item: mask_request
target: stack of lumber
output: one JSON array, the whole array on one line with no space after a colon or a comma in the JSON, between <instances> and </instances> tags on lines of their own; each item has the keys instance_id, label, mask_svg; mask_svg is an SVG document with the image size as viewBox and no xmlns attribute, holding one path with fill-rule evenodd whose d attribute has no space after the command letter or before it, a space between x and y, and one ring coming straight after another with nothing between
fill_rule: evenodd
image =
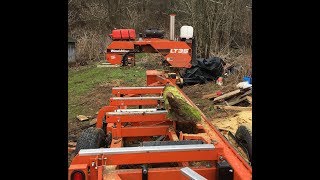
<instances>
[{"instance_id":1,"label":"stack of lumber","mask_svg":"<svg viewBox=\"0 0 320 180\"><path fill-rule=\"evenodd\" d=\"M234 106L241 102L246 101L251 105L252 101L252 96L251 98L252 92L252 87L248 87L248 88L241 89L241 88L225 93L221 94L223 95L218 95L218 93L214 93L205 95L201 98L203 99L207 99L212 100L213 98L213 104L215 104L215 108L231 110L251 110L252 106L248 107Z\"/></svg>"}]
</instances>

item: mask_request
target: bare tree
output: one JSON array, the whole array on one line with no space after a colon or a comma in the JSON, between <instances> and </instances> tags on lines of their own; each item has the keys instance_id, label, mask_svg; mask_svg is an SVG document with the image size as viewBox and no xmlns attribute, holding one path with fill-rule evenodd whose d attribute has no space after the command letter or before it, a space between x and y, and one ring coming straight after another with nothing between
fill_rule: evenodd
<instances>
[{"instance_id":1,"label":"bare tree","mask_svg":"<svg viewBox=\"0 0 320 180\"><path fill-rule=\"evenodd\" d=\"M207 57L219 54L228 54L235 49L243 49L251 47L251 0L182 0L168 1L158 0L159 1L150 0L69 0L68 23L69 23L68 32L74 36L78 41L79 47L87 52L82 52L83 59L102 59L97 57L108 44L109 39L108 35L113 28L134 28L137 32L144 32L145 29L153 27L159 28L169 32L169 14L176 13L176 32L179 32L181 26L186 25L190 25L194 27L194 34L197 39L197 54L202 57ZM88 53L88 51L95 51L95 53ZM92 44L89 49L89 41ZM93 42L99 45L92 45ZM167 38L169 33L165 33Z\"/></svg>"}]
</instances>

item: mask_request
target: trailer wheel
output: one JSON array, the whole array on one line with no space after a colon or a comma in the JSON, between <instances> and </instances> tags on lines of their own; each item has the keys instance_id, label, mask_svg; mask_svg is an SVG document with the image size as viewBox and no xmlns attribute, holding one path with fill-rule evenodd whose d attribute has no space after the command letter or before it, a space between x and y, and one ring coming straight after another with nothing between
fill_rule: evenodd
<instances>
[{"instance_id":1,"label":"trailer wheel","mask_svg":"<svg viewBox=\"0 0 320 180\"><path fill-rule=\"evenodd\" d=\"M99 148L105 146L106 142L105 141L106 136L104 132L101 128L91 127L89 127L89 128L83 131L77 141L75 152L76 154L82 149L92 149Z\"/></svg>"},{"instance_id":2,"label":"trailer wheel","mask_svg":"<svg viewBox=\"0 0 320 180\"><path fill-rule=\"evenodd\" d=\"M249 159L250 163L252 160L252 127L247 124L242 124L244 125L240 125L237 130L235 136L243 145L247 150L248 151Z\"/></svg>"}]
</instances>

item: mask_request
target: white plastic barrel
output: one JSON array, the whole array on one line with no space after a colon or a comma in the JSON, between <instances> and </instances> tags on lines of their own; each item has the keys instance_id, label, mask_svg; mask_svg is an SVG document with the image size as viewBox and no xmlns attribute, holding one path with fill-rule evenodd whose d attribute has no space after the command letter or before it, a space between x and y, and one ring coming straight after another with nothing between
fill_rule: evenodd
<instances>
[{"instance_id":1,"label":"white plastic barrel","mask_svg":"<svg viewBox=\"0 0 320 180\"><path fill-rule=\"evenodd\" d=\"M191 26L182 26L180 30L180 38L191 39L193 36L193 27Z\"/></svg>"}]
</instances>

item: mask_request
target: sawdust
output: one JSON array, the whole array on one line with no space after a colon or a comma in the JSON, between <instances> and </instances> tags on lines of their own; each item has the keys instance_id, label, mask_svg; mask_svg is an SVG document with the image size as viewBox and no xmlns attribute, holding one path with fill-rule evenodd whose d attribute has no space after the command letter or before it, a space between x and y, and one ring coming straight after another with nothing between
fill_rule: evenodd
<instances>
[{"instance_id":1,"label":"sawdust","mask_svg":"<svg viewBox=\"0 0 320 180\"><path fill-rule=\"evenodd\" d=\"M212 122L216 127L220 129L227 130L235 134L237 129L239 125L246 123L247 123L252 126L252 111L241 111L232 116L228 116L226 117L213 119Z\"/></svg>"}]
</instances>

